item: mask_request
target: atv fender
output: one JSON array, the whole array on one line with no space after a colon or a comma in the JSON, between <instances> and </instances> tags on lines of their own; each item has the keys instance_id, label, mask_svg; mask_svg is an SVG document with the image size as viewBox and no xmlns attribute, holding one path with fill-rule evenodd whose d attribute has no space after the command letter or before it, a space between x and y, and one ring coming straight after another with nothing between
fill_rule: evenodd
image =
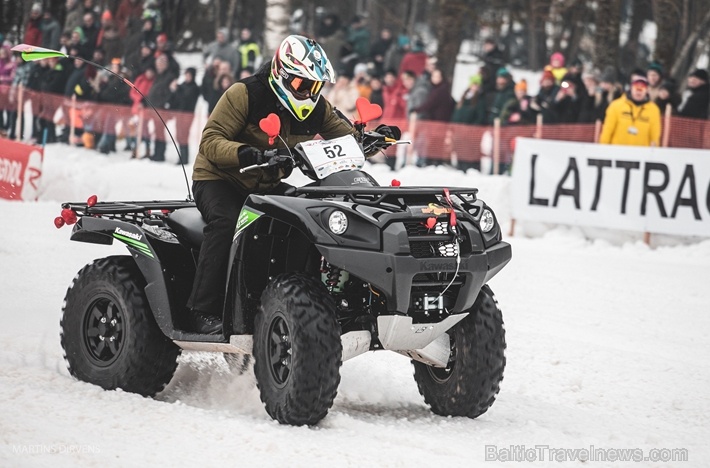
<instances>
[{"instance_id":1,"label":"atv fender","mask_svg":"<svg viewBox=\"0 0 710 468\"><path fill-rule=\"evenodd\" d=\"M172 321L171 306L162 266L157 255L144 231L137 226L123 221L86 216L79 219L73 229L70 239L75 241L106 245L112 245L115 239L125 244L143 275L146 281L145 293L155 318L162 332L167 336L171 336L174 330L174 326Z\"/></svg>"}]
</instances>

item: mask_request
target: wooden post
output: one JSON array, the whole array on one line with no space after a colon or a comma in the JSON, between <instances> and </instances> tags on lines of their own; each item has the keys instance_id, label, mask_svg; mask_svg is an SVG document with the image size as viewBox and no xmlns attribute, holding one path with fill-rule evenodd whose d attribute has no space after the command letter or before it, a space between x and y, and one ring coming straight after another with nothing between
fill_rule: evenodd
<instances>
[{"instance_id":1,"label":"wooden post","mask_svg":"<svg viewBox=\"0 0 710 468\"><path fill-rule=\"evenodd\" d=\"M672 107L670 103L666 105L664 116L664 121L662 129L662 136L661 147L668 147L669 143L670 134L671 128L671 119Z\"/></svg>"},{"instance_id":2,"label":"wooden post","mask_svg":"<svg viewBox=\"0 0 710 468\"><path fill-rule=\"evenodd\" d=\"M77 116L76 99L76 94L72 94L70 110L69 115L70 126L69 141L70 146L74 144L76 135L76 120Z\"/></svg>"},{"instance_id":3,"label":"wooden post","mask_svg":"<svg viewBox=\"0 0 710 468\"><path fill-rule=\"evenodd\" d=\"M493 174L498 176L499 172L500 150L500 118L494 119L493 146Z\"/></svg>"},{"instance_id":4,"label":"wooden post","mask_svg":"<svg viewBox=\"0 0 710 468\"><path fill-rule=\"evenodd\" d=\"M593 143L598 143L600 137L602 125L602 121L599 119L595 120L594 137Z\"/></svg>"},{"instance_id":5,"label":"wooden post","mask_svg":"<svg viewBox=\"0 0 710 468\"><path fill-rule=\"evenodd\" d=\"M543 115L539 112L536 117L536 127L535 134L532 136L537 139L541 139L543 134Z\"/></svg>"},{"instance_id":6,"label":"wooden post","mask_svg":"<svg viewBox=\"0 0 710 468\"><path fill-rule=\"evenodd\" d=\"M18 99L17 118L15 126L16 136L16 141L21 141L24 128L23 122L24 94L24 87L21 83L18 86Z\"/></svg>"},{"instance_id":7,"label":"wooden post","mask_svg":"<svg viewBox=\"0 0 710 468\"><path fill-rule=\"evenodd\" d=\"M144 121L144 115L143 108L141 107L138 114L139 118L138 121L138 125L136 133L136 142L133 154L133 158L139 158L139 149L142 143L142 133Z\"/></svg>"}]
</instances>

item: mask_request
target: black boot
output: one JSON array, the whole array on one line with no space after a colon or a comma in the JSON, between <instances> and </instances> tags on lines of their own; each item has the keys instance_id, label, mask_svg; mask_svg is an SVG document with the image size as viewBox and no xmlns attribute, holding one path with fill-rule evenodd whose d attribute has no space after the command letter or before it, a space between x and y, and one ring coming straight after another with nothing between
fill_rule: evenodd
<instances>
[{"instance_id":1,"label":"black boot","mask_svg":"<svg viewBox=\"0 0 710 468\"><path fill-rule=\"evenodd\" d=\"M222 321L218 316L198 311L192 310L190 314L192 328L198 333L203 334L219 334L222 330Z\"/></svg>"},{"instance_id":2,"label":"black boot","mask_svg":"<svg viewBox=\"0 0 710 468\"><path fill-rule=\"evenodd\" d=\"M189 150L188 145L180 145L179 148L179 160L177 164L188 164L189 160Z\"/></svg>"},{"instance_id":3,"label":"black boot","mask_svg":"<svg viewBox=\"0 0 710 468\"><path fill-rule=\"evenodd\" d=\"M151 158L152 161L161 162L165 161L165 157L166 143L163 141L156 141L154 149L155 150L153 155Z\"/></svg>"}]
</instances>

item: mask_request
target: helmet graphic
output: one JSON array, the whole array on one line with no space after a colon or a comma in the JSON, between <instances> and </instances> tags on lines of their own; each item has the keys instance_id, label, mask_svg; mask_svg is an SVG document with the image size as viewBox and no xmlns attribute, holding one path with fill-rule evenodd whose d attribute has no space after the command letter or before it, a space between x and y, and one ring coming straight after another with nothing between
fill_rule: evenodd
<instances>
[{"instance_id":1,"label":"helmet graphic","mask_svg":"<svg viewBox=\"0 0 710 468\"><path fill-rule=\"evenodd\" d=\"M305 120L316 107L324 81L335 83L334 70L321 46L311 39L297 35L290 35L283 40L275 54L271 64L271 70L269 80L270 86L282 104L300 121Z\"/></svg>"}]
</instances>

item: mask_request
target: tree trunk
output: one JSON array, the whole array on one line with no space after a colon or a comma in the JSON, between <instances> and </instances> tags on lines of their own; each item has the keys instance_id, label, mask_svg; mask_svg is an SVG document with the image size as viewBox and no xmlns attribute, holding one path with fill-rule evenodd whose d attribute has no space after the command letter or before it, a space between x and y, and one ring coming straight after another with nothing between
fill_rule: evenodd
<instances>
[{"instance_id":1,"label":"tree trunk","mask_svg":"<svg viewBox=\"0 0 710 468\"><path fill-rule=\"evenodd\" d=\"M706 32L710 24L710 9L705 14L700 22L685 40L680 52L675 55L675 60L668 63L672 63L670 71L670 75L681 84L691 65L688 59L696 45L699 37Z\"/></svg>"},{"instance_id":2,"label":"tree trunk","mask_svg":"<svg viewBox=\"0 0 710 468\"><path fill-rule=\"evenodd\" d=\"M289 34L289 19L291 12L291 7L290 0L266 0L265 20L264 41L264 49L263 53L264 57L268 57L274 53L283 39Z\"/></svg>"},{"instance_id":3,"label":"tree trunk","mask_svg":"<svg viewBox=\"0 0 710 468\"><path fill-rule=\"evenodd\" d=\"M653 13L657 27L657 33L654 58L665 67L668 67L675 62L677 55L676 47L679 46L678 29L682 16L682 0L652 0Z\"/></svg>"},{"instance_id":4,"label":"tree trunk","mask_svg":"<svg viewBox=\"0 0 710 468\"><path fill-rule=\"evenodd\" d=\"M226 23L225 25L230 33L230 38L235 39L239 37L238 33L233 35L232 33L234 28L234 19L237 1L238 0L229 0L228 9L227 7Z\"/></svg>"},{"instance_id":5,"label":"tree trunk","mask_svg":"<svg viewBox=\"0 0 710 468\"><path fill-rule=\"evenodd\" d=\"M596 28L594 42L595 46L594 55L594 63L601 71L608 67L612 67L616 70L618 66L620 53L619 41L621 0L600 0L597 4Z\"/></svg>"},{"instance_id":6,"label":"tree trunk","mask_svg":"<svg viewBox=\"0 0 710 468\"><path fill-rule=\"evenodd\" d=\"M466 4L465 0L438 0L438 11L437 30L438 48L437 53L438 65L444 75L451 83L456 62L462 39L462 27L466 9Z\"/></svg>"},{"instance_id":7,"label":"tree trunk","mask_svg":"<svg viewBox=\"0 0 710 468\"><path fill-rule=\"evenodd\" d=\"M543 68L547 60L546 36L545 31L545 23L548 17L550 9L550 0L530 0L528 3L528 9L527 13L528 21L528 65L531 69L538 70Z\"/></svg>"}]
</instances>

